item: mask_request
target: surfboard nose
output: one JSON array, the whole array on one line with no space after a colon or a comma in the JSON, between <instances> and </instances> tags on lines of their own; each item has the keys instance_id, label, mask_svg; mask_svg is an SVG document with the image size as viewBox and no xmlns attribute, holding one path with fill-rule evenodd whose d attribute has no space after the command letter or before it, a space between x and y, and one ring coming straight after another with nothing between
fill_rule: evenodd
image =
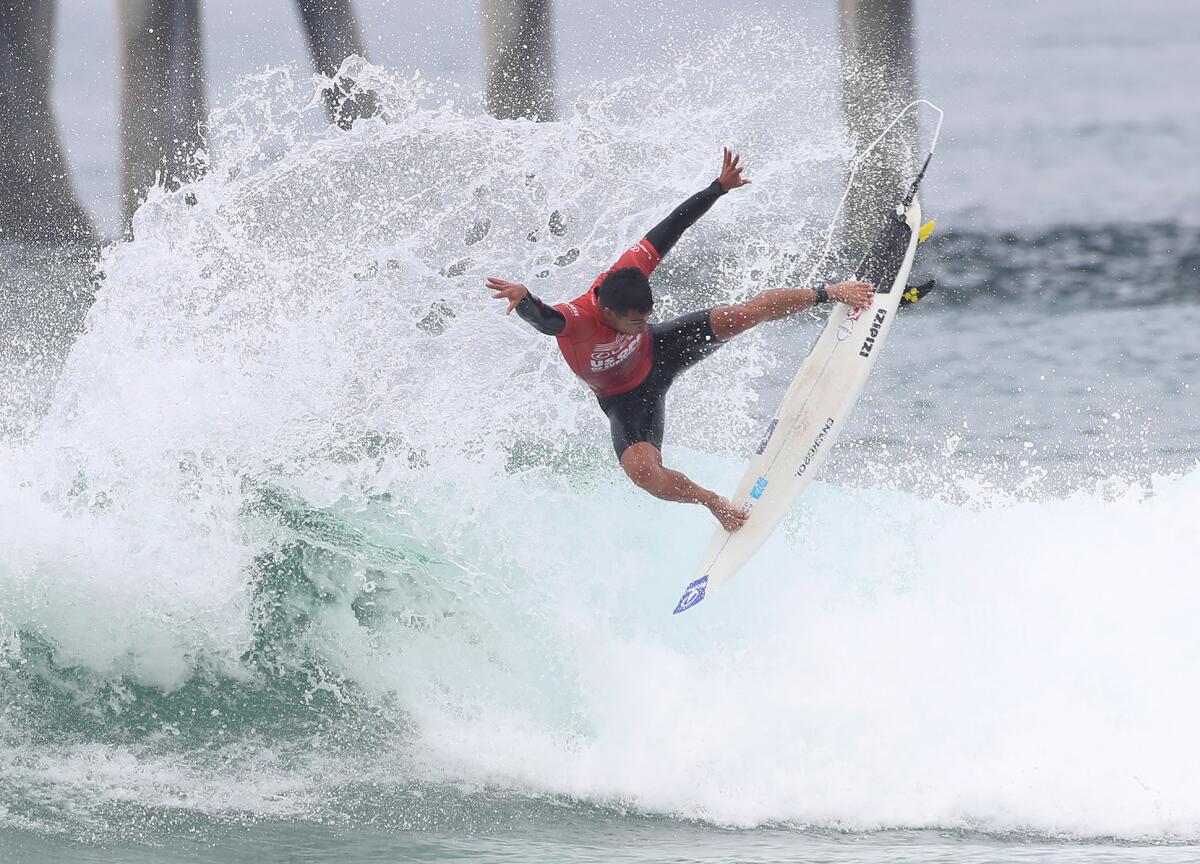
<instances>
[{"instance_id":1,"label":"surfboard nose","mask_svg":"<svg viewBox=\"0 0 1200 864\"><path fill-rule=\"evenodd\" d=\"M689 584L685 590L672 614L678 614L691 608L704 599L709 578L707 574Z\"/></svg>"}]
</instances>

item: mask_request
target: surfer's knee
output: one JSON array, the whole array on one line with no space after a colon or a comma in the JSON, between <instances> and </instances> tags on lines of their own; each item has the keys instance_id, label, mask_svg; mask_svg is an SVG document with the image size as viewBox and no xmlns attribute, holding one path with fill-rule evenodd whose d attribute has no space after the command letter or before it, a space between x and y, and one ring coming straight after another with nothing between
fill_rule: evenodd
<instances>
[{"instance_id":1,"label":"surfer's knee","mask_svg":"<svg viewBox=\"0 0 1200 864\"><path fill-rule=\"evenodd\" d=\"M662 471L661 452L653 445L647 442L638 442L627 447L621 455L620 464L632 482L641 488L646 489L656 486Z\"/></svg>"}]
</instances>

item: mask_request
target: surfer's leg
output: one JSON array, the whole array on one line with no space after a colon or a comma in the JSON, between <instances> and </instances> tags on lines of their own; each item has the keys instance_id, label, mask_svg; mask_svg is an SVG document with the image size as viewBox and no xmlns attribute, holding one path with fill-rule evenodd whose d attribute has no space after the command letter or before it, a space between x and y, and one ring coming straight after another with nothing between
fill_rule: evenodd
<instances>
[{"instance_id":1,"label":"surfer's leg","mask_svg":"<svg viewBox=\"0 0 1200 864\"><path fill-rule=\"evenodd\" d=\"M717 339L725 341L759 324L784 318L815 305L818 301L817 291L792 287L764 291L746 302L729 306L717 307L712 310L712 329ZM826 290L828 299L860 306L870 306L874 295L874 289L869 283L853 281L830 285Z\"/></svg>"},{"instance_id":2,"label":"surfer's leg","mask_svg":"<svg viewBox=\"0 0 1200 864\"><path fill-rule=\"evenodd\" d=\"M657 382L653 375L631 393L600 399L600 404L610 421L610 428L614 449L619 461L630 446L640 443L649 443L656 449L661 448L664 432L665 386L655 386Z\"/></svg>"},{"instance_id":3,"label":"surfer's leg","mask_svg":"<svg viewBox=\"0 0 1200 864\"><path fill-rule=\"evenodd\" d=\"M629 393L599 399L601 407L609 418L613 444L620 464L635 485L663 500L704 504L728 531L736 530L745 520L745 515L724 498L696 484L680 472L665 468L662 464L661 453L665 415L665 395L672 381L668 370L659 365L660 358L656 356L654 369L644 383Z\"/></svg>"},{"instance_id":4,"label":"surfer's leg","mask_svg":"<svg viewBox=\"0 0 1200 864\"><path fill-rule=\"evenodd\" d=\"M655 372L661 380L669 384L678 373L688 368L717 350L724 343L714 334L710 309L702 309L652 327Z\"/></svg>"},{"instance_id":5,"label":"surfer's leg","mask_svg":"<svg viewBox=\"0 0 1200 864\"><path fill-rule=\"evenodd\" d=\"M717 339L725 341L762 323L783 318L813 306L817 301L816 291L806 289L791 289L783 288L765 291L745 302L729 306L715 307L712 311L712 329Z\"/></svg>"},{"instance_id":6,"label":"surfer's leg","mask_svg":"<svg viewBox=\"0 0 1200 864\"><path fill-rule=\"evenodd\" d=\"M734 531L745 522L747 514L716 493L701 487L682 473L663 466L659 448L647 441L629 445L619 457L622 467L635 485L662 500L684 503L698 503L707 507L727 531Z\"/></svg>"}]
</instances>

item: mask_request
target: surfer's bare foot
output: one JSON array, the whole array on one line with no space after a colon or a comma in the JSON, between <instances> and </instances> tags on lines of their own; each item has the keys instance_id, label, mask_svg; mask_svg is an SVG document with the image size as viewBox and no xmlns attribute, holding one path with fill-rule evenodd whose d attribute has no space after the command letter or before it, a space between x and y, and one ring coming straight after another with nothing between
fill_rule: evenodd
<instances>
[{"instance_id":1,"label":"surfer's bare foot","mask_svg":"<svg viewBox=\"0 0 1200 864\"><path fill-rule=\"evenodd\" d=\"M744 525L748 517L748 512L734 506L728 499L718 498L707 506L714 516L721 524L725 530L732 533Z\"/></svg>"}]
</instances>

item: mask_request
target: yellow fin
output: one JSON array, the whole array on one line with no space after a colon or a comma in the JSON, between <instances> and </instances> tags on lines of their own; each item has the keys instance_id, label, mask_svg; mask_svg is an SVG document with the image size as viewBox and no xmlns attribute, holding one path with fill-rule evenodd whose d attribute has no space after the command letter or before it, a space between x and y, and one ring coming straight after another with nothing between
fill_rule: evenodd
<instances>
[{"instance_id":1,"label":"yellow fin","mask_svg":"<svg viewBox=\"0 0 1200 864\"><path fill-rule=\"evenodd\" d=\"M918 234L918 242L925 242L933 232L937 224L936 220L931 220L920 227Z\"/></svg>"}]
</instances>

